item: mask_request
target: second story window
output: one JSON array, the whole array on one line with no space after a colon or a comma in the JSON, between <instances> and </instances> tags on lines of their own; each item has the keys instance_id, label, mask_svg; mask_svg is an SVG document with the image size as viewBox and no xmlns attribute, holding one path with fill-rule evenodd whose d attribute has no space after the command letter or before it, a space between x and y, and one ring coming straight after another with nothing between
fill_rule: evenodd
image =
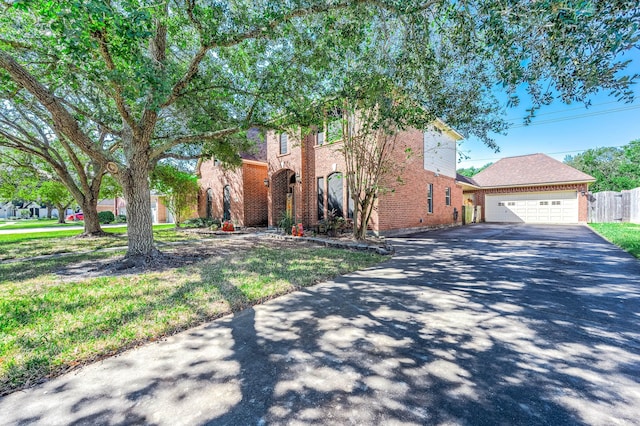
<instances>
[{"instance_id":1,"label":"second story window","mask_svg":"<svg viewBox=\"0 0 640 426\"><path fill-rule=\"evenodd\" d=\"M288 136L286 133L282 133L279 137L279 154L282 155L287 153L288 151L288 146L287 148L288 140Z\"/></svg>"},{"instance_id":2,"label":"second story window","mask_svg":"<svg viewBox=\"0 0 640 426\"><path fill-rule=\"evenodd\" d=\"M316 145L323 145L324 143L324 139L325 133L323 132L318 132L316 135Z\"/></svg>"},{"instance_id":3,"label":"second story window","mask_svg":"<svg viewBox=\"0 0 640 426\"><path fill-rule=\"evenodd\" d=\"M342 119L333 119L327 123L326 139L328 143L336 142L342 140L343 136L342 131Z\"/></svg>"}]
</instances>

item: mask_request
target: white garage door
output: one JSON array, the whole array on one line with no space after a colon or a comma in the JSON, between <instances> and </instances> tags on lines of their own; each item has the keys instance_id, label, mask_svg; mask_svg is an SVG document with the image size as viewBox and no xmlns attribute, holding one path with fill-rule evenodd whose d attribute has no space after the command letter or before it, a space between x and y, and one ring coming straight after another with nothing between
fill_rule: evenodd
<instances>
[{"instance_id":1,"label":"white garage door","mask_svg":"<svg viewBox=\"0 0 640 426\"><path fill-rule=\"evenodd\" d=\"M578 223L578 200L576 191L563 191L559 192L527 193L485 195L486 222L512 222L535 223Z\"/></svg>"}]
</instances>

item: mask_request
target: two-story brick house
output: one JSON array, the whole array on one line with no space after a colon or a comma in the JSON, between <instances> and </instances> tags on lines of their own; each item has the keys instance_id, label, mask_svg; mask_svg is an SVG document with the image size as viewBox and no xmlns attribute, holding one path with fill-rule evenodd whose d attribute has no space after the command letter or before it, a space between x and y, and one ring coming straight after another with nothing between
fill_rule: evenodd
<instances>
[{"instance_id":1,"label":"two-story brick house","mask_svg":"<svg viewBox=\"0 0 640 426\"><path fill-rule=\"evenodd\" d=\"M440 121L436 121L431 129L424 131L415 129L399 132L396 148L393 154L396 162L401 165L399 179L390 185L392 190L379 197L372 215L370 227L376 233L388 234L395 231L461 223L462 188L456 181L456 145L463 137ZM326 217L328 211L335 210L340 217L351 218L353 213L352 201L349 196L344 176L345 164L342 154L338 152L341 142L334 129L327 126L322 132L313 132L307 135L268 132L266 136L268 175L268 226L276 226L283 213L288 212L307 227L313 226ZM408 148L412 154L405 156Z\"/></svg>"}]
</instances>

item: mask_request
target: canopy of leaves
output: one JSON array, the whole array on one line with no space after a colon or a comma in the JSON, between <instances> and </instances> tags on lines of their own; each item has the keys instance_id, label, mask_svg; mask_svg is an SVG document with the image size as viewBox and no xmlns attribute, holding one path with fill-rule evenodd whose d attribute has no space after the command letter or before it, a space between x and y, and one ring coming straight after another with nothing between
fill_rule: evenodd
<instances>
[{"instance_id":1,"label":"canopy of leaves","mask_svg":"<svg viewBox=\"0 0 640 426\"><path fill-rule=\"evenodd\" d=\"M582 101L603 87L623 99L630 98L629 84L635 77L619 75L626 64L618 60L622 52L637 45L639 9L636 1L597 2L585 1L506 2L493 0L455 1L404 0L353 1L317 0L282 2L237 0L225 2L196 1L74 0L70 1L26 0L5 2L0 17L0 49L19 61L71 111L96 145L85 150L125 162L127 147L120 144L124 133L136 130L150 110L159 117L150 140L155 158L198 154L196 143L215 140L254 124L268 126L277 115L295 118L313 103L372 82L362 77L371 73L391 79L432 113L465 132L475 134L490 142L488 132L504 130L504 124L494 115L500 108L490 92L497 82L514 96L519 85L527 83L534 108L551 102L556 92L565 102ZM29 96L5 72L0 72L0 95L13 104L30 102ZM214 144L208 151L226 150Z\"/></svg>"},{"instance_id":2,"label":"canopy of leaves","mask_svg":"<svg viewBox=\"0 0 640 426\"><path fill-rule=\"evenodd\" d=\"M467 168L463 168L457 169L457 173L463 176L470 177L472 177L485 169L493 164L492 162L491 162L477 168L473 166Z\"/></svg>"},{"instance_id":3,"label":"canopy of leaves","mask_svg":"<svg viewBox=\"0 0 640 426\"><path fill-rule=\"evenodd\" d=\"M4 148L0 148L0 201L19 200L26 202L34 201L55 206L65 206L73 202L73 198L67 188L57 180L57 176L53 173L47 163L19 151Z\"/></svg>"},{"instance_id":4,"label":"canopy of leaves","mask_svg":"<svg viewBox=\"0 0 640 426\"><path fill-rule=\"evenodd\" d=\"M592 192L611 191L617 191L628 190L640 187L640 140L635 140L622 147L607 147L590 149L580 154L573 156L567 156L564 162L569 165L594 177L596 181L590 188Z\"/></svg>"}]
</instances>

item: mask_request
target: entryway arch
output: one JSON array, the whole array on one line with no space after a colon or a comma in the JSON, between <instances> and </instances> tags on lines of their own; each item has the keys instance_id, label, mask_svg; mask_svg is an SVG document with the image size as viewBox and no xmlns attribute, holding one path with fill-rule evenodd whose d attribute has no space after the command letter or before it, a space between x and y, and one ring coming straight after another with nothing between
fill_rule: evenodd
<instances>
[{"instance_id":1,"label":"entryway arch","mask_svg":"<svg viewBox=\"0 0 640 426\"><path fill-rule=\"evenodd\" d=\"M282 169L275 173L271 178L271 187L272 203L273 221L276 226L285 213L288 213L291 217L295 218L296 214L296 194L295 187L296 181L295 172L290 169Z\"/></svg>"}]
</instances>

